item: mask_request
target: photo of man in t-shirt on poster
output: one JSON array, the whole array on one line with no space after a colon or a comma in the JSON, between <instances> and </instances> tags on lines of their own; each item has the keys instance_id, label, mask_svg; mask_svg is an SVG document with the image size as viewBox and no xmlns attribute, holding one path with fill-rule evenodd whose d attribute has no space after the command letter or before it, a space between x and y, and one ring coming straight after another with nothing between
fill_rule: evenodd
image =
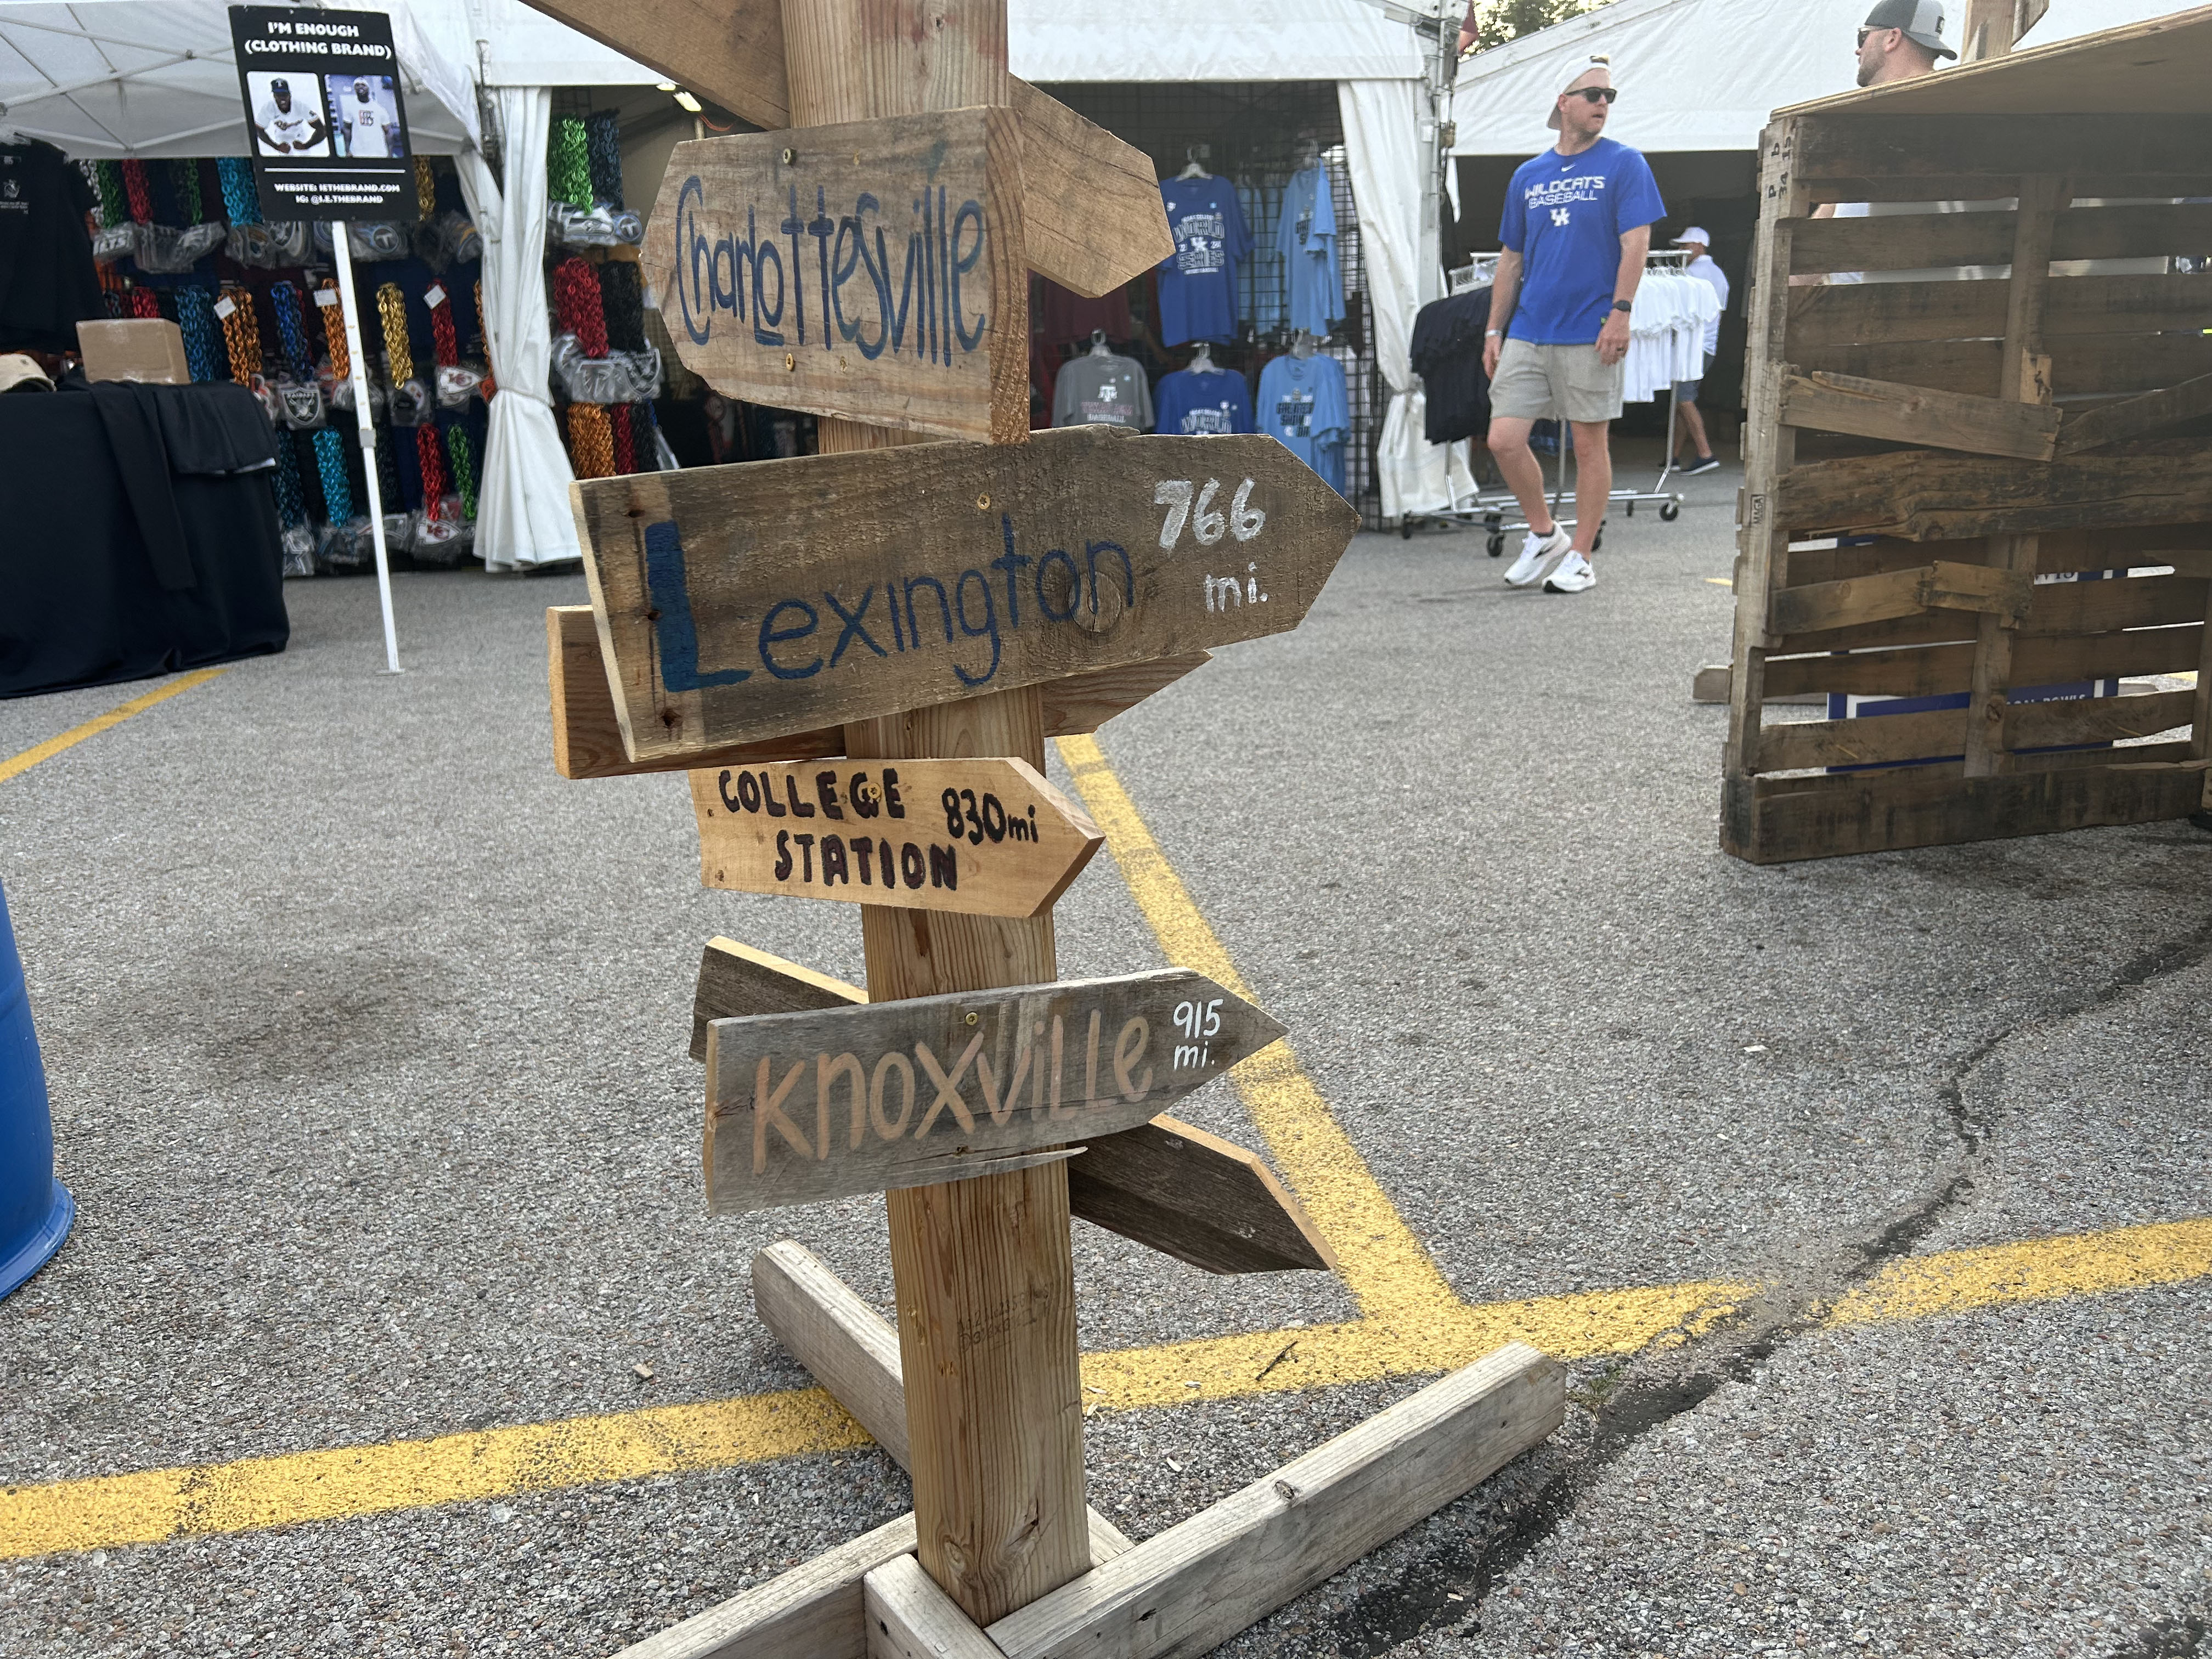
<instances>
[{"instance_id":1,"label":"photo of man in t-shirt on poster","mask_svg":"<svg viewBox=\"0 0 2212 1659\"><path fill-rule=\"evenodd\" d=\"M1616 93L1606 60L1595 58L1559 94L1547 125L1560 134L1555 145L1517 169L1507 191L1483 365L1492 380L1489 447L1531 527L1505 580L1518 588L1542 581L1547 592L1579 593L1595 585L1590 561L1610 499L1609 423L1621 414L1632 299L1641 281L1653 224L1667 212L1642 153L1602 136ZM1577 514L1572 540L1550 514L1541 467L1528 443L1534 421L1562 419L1571 428L1577 471Z\"/></svg>"},{"instance_id":2,"label":"photo of man in t-shirt on poster","mask_svg":"<svg viewBox=\"0 0 2212 1659\"><path fill-rule=\"evenodd\" d=\"M262 154L270 156L328 156L330 131L308 102L295 101L289 77L283 75L256 72L247 77L253 94L255 141ZM313 88L313 77L306 77L310 96Z\"/></svg>"},{"instance_id":3,"label":"photo of man in t-shirt on poster","mask_svg":"<svg viewBox=\"0 0 2212 1659\"><path fill-rule=\"evenodd\" d=\"M398 120L388 77L334 76L325 78L343 153L356 159L389 159L402 153Z\"/></svg>"}]
</instances>

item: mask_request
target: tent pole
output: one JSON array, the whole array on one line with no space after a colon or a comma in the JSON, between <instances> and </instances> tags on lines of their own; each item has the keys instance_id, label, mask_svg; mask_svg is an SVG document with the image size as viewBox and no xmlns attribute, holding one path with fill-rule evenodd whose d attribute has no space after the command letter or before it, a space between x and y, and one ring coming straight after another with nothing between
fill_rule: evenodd
<instances>
[{"instance_id":1,"label":"tent pole","mask_svg":"<svg viewBox=\"0 0 2212 1659\"><path fill-rule=\"evenodd\" d=\"M362 339L357 313L354 276L346 224L334 221L331 225L335 264L350 365L350 378L362 456L387 660L387 672L402 672L398 653L387 551Z\"/></svg>"}]
</instances>

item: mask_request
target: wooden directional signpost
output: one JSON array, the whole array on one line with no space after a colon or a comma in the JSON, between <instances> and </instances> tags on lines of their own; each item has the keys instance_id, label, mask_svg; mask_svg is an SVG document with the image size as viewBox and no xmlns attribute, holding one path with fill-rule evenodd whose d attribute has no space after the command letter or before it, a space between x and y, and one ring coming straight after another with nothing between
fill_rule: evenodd
<instances>
[{"instance_id":1,"label":"wooden directional signpost","mask_svg":"<svg viewBox=\"0 0 2212 1659\"><path fill-rule=\"evenodd\" d=\"M894 1334L796 1244L763 1252L753 1274L762 1317L912 1473L915 1513L640 1644L638 1658L1201 1652L1461 1493L1558 1426L1564 1406L1558 1367L1511 1345L1159 1537L1133 1547L1085 1507L1070 1213L1219 1273L1334 1265L1311 1224L1255 1157L1159 1113L1281 1034L1261 1011L1187 970L1058 982L1050 906L1097 849L1098 830L1042 775L1047 734L1090 729L1234 642L1289 630L1304 616L1357 527L1346 504L1273 440L1026 432L1026 267L1097 295L1134 276L1171 250L1148 162L1006 72L1005 0L534 0L536 4L778 131L679 145L659 196L644 260L680 356L726 392L823 414L819 456L573 485L592 606L548 616L557 766L569 777L688 769L707 884L859 903L869 983L866 993L723 939L704 953L692 1051L708 1062L703 1156L709 1205L732 1212L884 1191L899 1315Z\"/></svg>"}]
</instances>

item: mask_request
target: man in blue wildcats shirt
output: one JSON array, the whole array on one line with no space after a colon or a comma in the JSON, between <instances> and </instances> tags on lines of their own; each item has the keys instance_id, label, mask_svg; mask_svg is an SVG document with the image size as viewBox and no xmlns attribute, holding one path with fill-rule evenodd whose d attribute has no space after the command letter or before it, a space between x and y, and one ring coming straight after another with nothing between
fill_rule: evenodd
<instances>
[{"instance_id":1,"label":"man in blue wildcats shirt","mask_svg":"<svg viewBox=\"0 0 2212 1659\"><path fill-rule=\"evenodd\" d=\"M1595 585L1590 560L1610 498L1609 422L1620 416L1632 301L1644 270L1652 224L1667 213L1648 164L1640 152L1602 136L1616 93L1605 60L1595 58L1558 95L1547 125L1560 135L1554 146L1518 168L1507 191L1484 361L1492 381L1489 445L1531 528L1504 580L1516 587L1542 583L1548 592L1581 593ZM1545 417L1571 425L1577 463L1577 516L1572 539L1550 514L1540 465L1528 446L1531 426Z\"/></svg>"}]
</instances>

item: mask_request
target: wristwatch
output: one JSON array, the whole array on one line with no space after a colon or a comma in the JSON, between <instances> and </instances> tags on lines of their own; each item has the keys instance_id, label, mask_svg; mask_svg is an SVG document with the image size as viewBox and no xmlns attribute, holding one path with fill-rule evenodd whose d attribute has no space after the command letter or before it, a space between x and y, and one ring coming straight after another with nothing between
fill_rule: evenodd
<instances>
[{"instance_id":1,"label":"wristwatch","mask_svg":"<svg viewBox=\"0 0 2212 1659\"><path fill-rule=\"evenodd\" d=\"M1612 308L1614 312L1628 313L1632 311L1632 301L1617 299L1613 304Z\"/></svg>"}]
</instances>

